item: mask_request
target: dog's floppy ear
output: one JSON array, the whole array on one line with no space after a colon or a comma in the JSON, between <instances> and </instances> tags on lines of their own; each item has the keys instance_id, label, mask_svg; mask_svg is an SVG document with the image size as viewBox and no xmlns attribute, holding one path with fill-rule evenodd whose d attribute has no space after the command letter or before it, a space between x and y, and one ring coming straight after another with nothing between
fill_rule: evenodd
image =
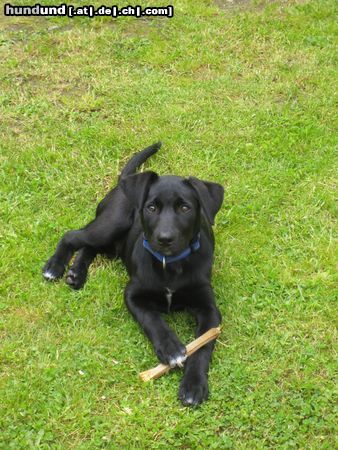
<instances>
[{"instance_id":1,"label":"dog's floppy ear","mask_svg":"<svg viewBox=\"0 0 338 450\"><path fill-rule=\"evenodd\" d=\"M194 177L190 177L184 181L188 184L194 189L198 196L201 205L205 213L207 218L211 225L215 224L214 223L214 219L222 204L224 195L224 188L219 184L200 180Z\"/></svg>"},{"instance_id":2,"label":"dog's floppy ear","mask_svg":"<svg viewBox=\"0 0 338 450\"><path fill-rule=\"evenodd\" d=\"M140 210L143 205L149 190L150 185L159 177L155 172L149 171L144 172L135 174L122 178L119 184L121 188L130 202Z\"/></svg>"}]
</instances>

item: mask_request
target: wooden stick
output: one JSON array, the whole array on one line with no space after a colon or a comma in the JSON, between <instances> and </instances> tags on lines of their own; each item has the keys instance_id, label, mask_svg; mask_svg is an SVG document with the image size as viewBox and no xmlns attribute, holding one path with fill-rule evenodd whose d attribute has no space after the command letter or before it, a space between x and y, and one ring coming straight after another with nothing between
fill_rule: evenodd
<instances>
[{"instance_id":1,"label":"wooden stick","mask_svg":"<svg viewBox=\"0 0 338 450\"><path fill-rule=\"evenodd\" d=\"M212 328L202 335L190 343L186 347L186 354L188 357L195 352L200 348L209 342L217 338L221 331L220 327ZM145 382L154 379L158 378L165 374L169 372L171 366L163 364L159 364L159 365L153 368L143 372L139 374L140 379Z\"/></svg>"}]
</instances>

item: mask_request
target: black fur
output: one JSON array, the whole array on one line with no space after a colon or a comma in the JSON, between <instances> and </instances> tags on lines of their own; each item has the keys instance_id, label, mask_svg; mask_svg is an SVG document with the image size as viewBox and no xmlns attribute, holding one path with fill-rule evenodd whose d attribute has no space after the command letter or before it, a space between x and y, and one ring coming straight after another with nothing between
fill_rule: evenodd
<instances>
[{"instance_id":1,"label":"black fur","mask_svg":"<svg viewBox=\"0 0 338 450\"><path fill-rule=\"evenodd\" d=\"M186 359L185 348L173 331L169 328L161 314L187 308L195 317L197 324L196 337L221 323L221 315L216 306L210 280L213 259L214 239L211 226L223 200L223 187L216 183L206 182L193 177L186 179L175 176L159 176L153 172L135 173L137 167L160 148L161 144L157 143L136 154L123 169L118 184L98 205L95 219L82 229L67 232L60 241L54 254L43 267L43 275L48 280L55 280L62 277L74 253L78 252L66 276L66 281L74 290L84 286L90 264L98 253L121 258L127 268L130 279L125 291L125 302L130 312L139 323L151 342L160 361L173 366L181 366ZM184 375L180 385L179 397L184 405L198 405L208 397L208 370L214 343L209 343L187 359L184 365ZM184 259L165 266L143 247L144 234L154 251L166 256L174 256L179 254L200 236L200 249Z\"/></svg>"}]
</instances>

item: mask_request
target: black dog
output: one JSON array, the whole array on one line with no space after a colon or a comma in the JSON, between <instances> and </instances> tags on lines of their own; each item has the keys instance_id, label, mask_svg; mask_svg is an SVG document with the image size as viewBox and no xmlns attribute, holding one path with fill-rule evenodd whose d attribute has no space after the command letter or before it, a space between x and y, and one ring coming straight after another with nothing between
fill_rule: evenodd
<instances>
[{"instance_id":1,"label":"black dog","mask_svg":"<svg viewBox=\"0 0 338 450\"><path fill-rule=\"evenodd\" d=\"M82 229L67 232L59 243L55 252L42 269L46 280L56 280L62 276L74 252L78 251L73 263L67 274L66 281L72 288L79 289L84 285L90 264L98 253L104 253L111 257L120 257L128 270L130 280L125 290L125 301L128 308L151 341L160 361L173 367L182 366L186 358L185 348L175 334L168 326L161 314L186 308L195 316L197 323L196 336L221 323L221 315L216 306L210 280L213 258L214 240L211 226L223 200L223 187L219 184L202 181L193 177L186 179L175 176L159 176L151 171L135 174L136 169L160 148L161 144L157 143L136 154L127 164L120 176L118 184L98 205L95 219ZM184 376L180 384L179 397L184 405L198 405L208 397L208 370L214 343L209 343L192 355L185 363Z\"/></svg>"}]
</instances>

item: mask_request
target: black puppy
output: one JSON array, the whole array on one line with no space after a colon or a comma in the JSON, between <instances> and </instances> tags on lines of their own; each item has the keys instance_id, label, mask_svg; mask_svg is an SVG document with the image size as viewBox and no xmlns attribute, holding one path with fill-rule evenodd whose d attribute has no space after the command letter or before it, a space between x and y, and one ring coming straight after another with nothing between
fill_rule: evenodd
<instances>
[{"instance_id":1,"label":"black puppy","mask_svg":"<svg viewBox=\"0 0 338 450\"><path fill-rule=\"evenodd\" d=\"M78 251L65 280L73 289L79 289L84 285L90 264L99 252L112 257L120 257L128 270L130 280L125 290L125 301L128 308L151 341L160 361L173 367L182 366L186 358L185 348L175 334L168 326L161 314L186 308L195 316L197 323L196 336L221 323L221 315L216 306L210 280L213 258L214 240L211 226L223 200L223 187L219 184L202 181L193 177L186 179L175 176L159 176L151 171L135 174L136 169L160 148L161 144L157 143L137 154L127 163L120 176L118 184L98 205L95 219L82 229L67 232L59 243L53 256L48 260L43 269L43 276L48 280L56 280L62 276L74 253ZM184 376L180 384L179 397L184 405L198 405L208 397L208 370L214 343L209 343L192 355L185 363Z\"/></svg>"}]
</instances>

